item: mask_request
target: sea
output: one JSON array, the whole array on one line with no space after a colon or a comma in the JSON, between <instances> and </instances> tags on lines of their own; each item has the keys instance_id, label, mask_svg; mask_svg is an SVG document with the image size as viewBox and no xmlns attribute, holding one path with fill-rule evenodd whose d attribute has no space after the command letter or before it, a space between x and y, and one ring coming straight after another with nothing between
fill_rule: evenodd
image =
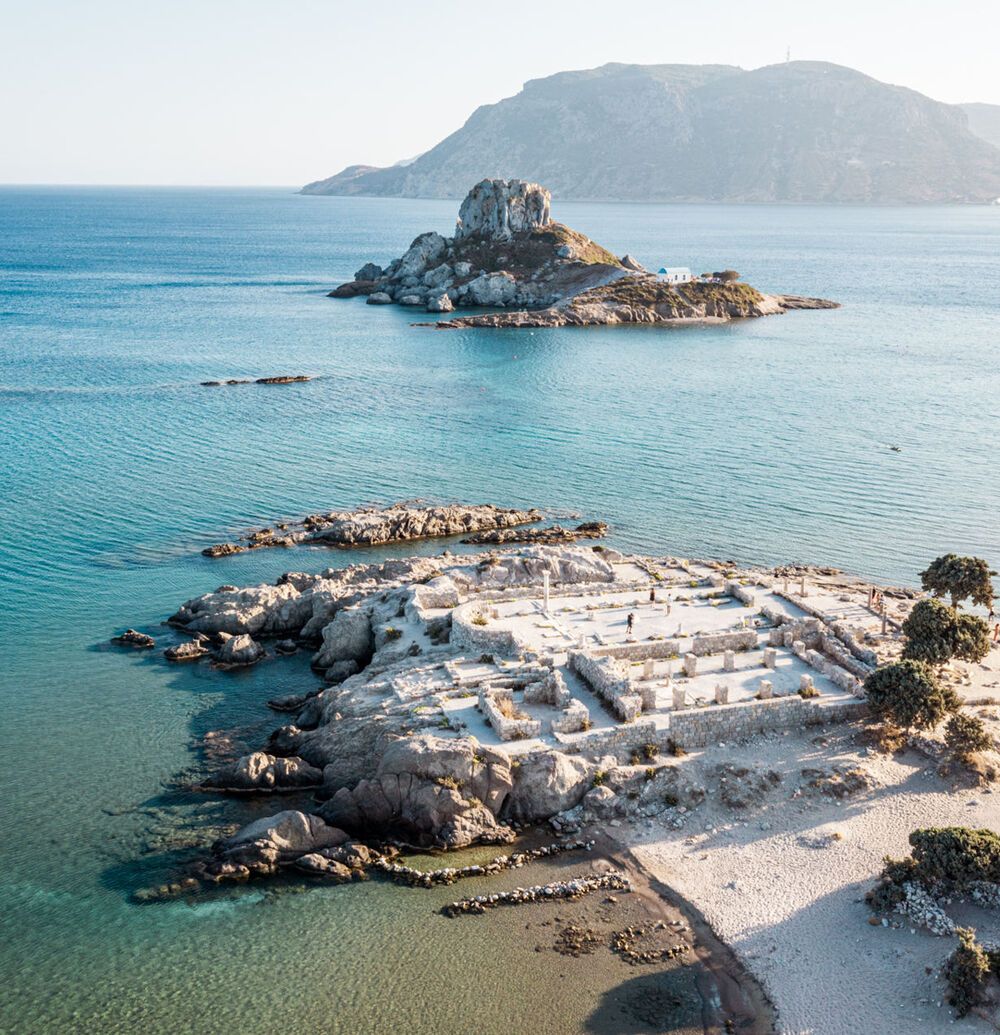
<instances>
[{"instance_id":1,"label":"sea","mask_svg":"<svg viewBox=\"0 0 1000 1035\"><path fill-rule=\"evenodd\" d=\"M327 509L412 498L529 505L611 523L613 546L685 556L829 565L879 581L914 585L925 563L948 550L1000 560L1000 208L554 204L554 217L650 267L733 268L760 290L830 297L843 307L712 326L442 331L412 326L420 312L326 296L366 261L389 262L423 230L452 231L457 201L305 197L288 188L204 189L0 187L0 731L0 1032L15 1033L390 1032L433 1034L600 1031L601 1002L630 976L606 962L535 952L512 921L445 919L435 911L454 889L423 893L375 882L336 888L264 883L166 903L136 904L133 892L165 876L193 839L281 806L180 793L176 782L203 759L197 746L208 731L229 730L254 749L281 720L263 706L268 697L317 685L302 655L232 674L108 648L108 638L128 625L162 636L161 622L184 600L224 583L248 583L405 552L260 551L213 562L199 550L252 526ZM308 384L204 388L201 381L309 374Z\"/></svg>"}]
</instances>

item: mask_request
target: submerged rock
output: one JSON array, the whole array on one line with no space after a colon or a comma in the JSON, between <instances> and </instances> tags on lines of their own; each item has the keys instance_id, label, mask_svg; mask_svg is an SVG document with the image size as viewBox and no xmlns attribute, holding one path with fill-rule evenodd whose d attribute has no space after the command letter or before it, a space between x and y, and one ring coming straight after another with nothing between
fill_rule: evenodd
<instances>
[{"instance_id":1,"label":"submerged rock","mask_svg":"<svg viewBox=\"0 0 1000 1035\"><path fill-rule=\"evenodd\" d=\"M164 652L164 656L168 661L179 662L195 660L209 653L206 647L199 641L190 641L168 648Z\"/></svg>"},{"instance_id":2,"label":"submerged rock","mask_svg":"<svg viewBox=\"0 0 1000 1035\"><path fill-rule=\"evenodd\" d=\"M344 831L327 824L318 816L294 810L288 810L255 821L245 826L230 837L219 842L216 847L217 854L231 862L244 864L275 863L292 860L306 854L342 844L349 839Z\"/></svg>"},{"instance_id":3,"label":"submerged rock","mask_svg":"<svg viewBox=\"0 0 1000 1035\"><path fill-rule=\"evenodd\" d=\"M155 647L155 642L154 638L146 634L139 632L135 629L129 628L122 633L113 637L110 642L117 645L146 649Z\"/></svg>"}]
</instances>

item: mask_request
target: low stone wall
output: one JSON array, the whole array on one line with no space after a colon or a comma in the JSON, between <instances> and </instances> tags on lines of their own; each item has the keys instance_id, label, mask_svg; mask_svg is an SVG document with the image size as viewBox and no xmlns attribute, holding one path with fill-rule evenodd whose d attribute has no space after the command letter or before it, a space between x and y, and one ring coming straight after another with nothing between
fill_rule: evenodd
<instances>
[{"instance_id":1,"label":"low stone wall","mask_svg":"<svg viewBox=\"0 0 1000 1035\"><path fill-rule=\"evenodd\" d=\"M616 660L605 657L596 657L587 651L569 651L568 656L570 668L584 679L598 695L607 701L622 721L629 722L637 718L641 712L642 704L640 696L635 693L630 680Z\"/></svg>"},{"instance_id":2,"label":"low stone wall","mask_svg":"<svg viewBox=\"0 0 1000 1035\"><path fill-rule=\"evenodd\" d=\"M586 729L590 720L589 710L583 702L575 698L571 698L566 708L556 717L552 719L551 726L553 733L574 733Z\"/></svg>"},{"instance_id":3,"label":"low stone wall","mask_svg":"<svg viewBox=\"0 0 1000 1035\"><path fill-rule=\"evenodd\" d=\"M753 587L747 587L734 580L731 580L725 583L725 592L730 596L738 600L747 606L753 607L756 603L756 596Z\"/></svg>"},{"instance_id":4,"label":"low stone wall","mask_svg":"<svg viewBox=\"0 0 1000 1035\"><path fill-rule=\"evenodd\" d=\"M539 736L541 732L541 721L526 718L509 718L502 713L499 706L501 701L512 702L511 690L497 689L480 692L478 704L489 724L503 741L527 739Z\"/></svg>"},{"instance_id":5,"label":"low stone wall","mask_svg":"<svg viewBox=\"0 0 1000 1035\"><path fill-rule=\"evenodd\" d=\"M451 645L459 650L506 655L519 654L525 652L525 646L515 635L512 630L500 627L490 616L490 606L481 601L471 601L456 608L452 614ZM472 620L479 615L486 617L486 625L480 625Z\"/></svg>"},{"instance_id":6,"label":"low stone wall","mask_svg":"<svg viewBox=\"0 0 1000 1035\"><path fill-rule=\"evenodd\" d=\"M706 635L694 637L691 653L697 656L703 656L729 650L740 652L756 649L758 645L758 635L756 631L751 629L734 632Z\"/></svg>"},{"instance_id":7,"label":"low stone wall","mask_svg":"<svg viewBox=\"0 0 1000 1035\"><path fill-rule=\"evenodd\" d=\"M589 653L597 657L604 657L622 660L639 661L664 659L679 656L680 644L678 640L648 640L617 645L591 648Z\"/></svg>"},{"instance_id":8,"label":"low stone wall","mask_svg":"<svg viewBox=\"0 0 1000 1035\"><path fill-rule=\"evenodd\" d=\"M820 638L821 649L837 664L860 680L866 679L874 669L874 665L868 665L857 658L849 649L841 637L824 632Z\"/></svg>"},{"instance_id":9,"label":"low stone wall","mask_svg":"<svg viewBox=\"0 0 1000 1035\"><path fill-rule=\"evenodd\" d=\"M526 703L546 704L561 709L568 708L571 698L570 691L561 672L556 669L547 673L544 678L525 686L524 699Z\"/></svg>"},{"instance_id":10,"label":"low stone wall","mask_svg":"<svg viewBox=\"0 0 1000 1035\"><path fill-rule=\"evenodd\" d=\"M762 701L714 706L674 713L670 717L668 736L677 745L685 749L702 747L710 743L727 742L745 738L767 731L787 729L833 722L842 722L863 717L867 711L866 702L854 701L823 703L795 695Z\"/></svg>"},{"instance_id":11,"label":"low stone wall","mask_svg":"<svg viewBox=\"0 0 1000 1035\"><path fill-rule=\"evenodd\" d=\"M616 754L620 752L630 751L647 743L661 743L655 723L651 720L641 720L625 726L594 732L583 738L576 738L570 742L562 741L564 750L571 753L579 753L595 759L605 754Z\"/></svg>"}]
</instances>

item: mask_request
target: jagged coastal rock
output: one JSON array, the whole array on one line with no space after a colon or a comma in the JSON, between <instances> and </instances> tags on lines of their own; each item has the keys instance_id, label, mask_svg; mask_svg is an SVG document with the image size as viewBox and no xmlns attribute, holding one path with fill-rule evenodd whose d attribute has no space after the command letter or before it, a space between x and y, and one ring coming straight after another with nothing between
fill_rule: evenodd
<instances>
[{"instance_id":1,"label":"jagged coastal rock","mask_svg":"<svg viewBox=\"0 0 1000 1035\"><path fill-rule=\"evenodd\" d=\"M766 295L728 275L701 277L685 283L671 283L648 271L632 256L617 257L582 234L551 219L549 190L534 182L493 179L475 184L462 203L455 235L448 239L432 231L416 237L407 252L383 269L370 261L356 272L355 279L332 290L331 297L348 298L364 295L369 303L423 307L430 313L448 313L459 307L502 309L502 313L453 318L434 325L440 328L477 327L536 327L635 323L648 324L744 318L778 314L794 308L836 308L836 303L790 295Z\"/></svg>"},{"instance_id":2,"label":"jagged coastal rock","mask_svg":"<svg viewBox=\"0 0 1000 1035\"><path fill-rule=\"evenodd\" d=\"M684 767L666 749L680 737L726 740L753 732L753 724L840 721L865 706L855 695L877 658L873 650L834 617L801 618L806 603L781 570L739 569L732 565L623 555L611 548L537 544L458 556L412 557L309 574L288 572L272 584L220 588L183 604L170 621L193 638L180 657L212 657L215 664L248 663L263 652L263 638L313 649L312 666L325 677L325 687L269 702L288 717L264 742L240 757L222 758L200 789L242 794L310 791L318 803L308 813L291 810L257 821L216 847L204 879L237 879L291 865L324 879L353 880L349 839L389 840L438 849L511 840L515 826L549 820L555 832L568 836L591 824L661 816L676 827L713 792L728 810L774 794L775 776L769 769ZM825 600L858 611L865 586L809 571L791 581L826 579ZM818 786L814 773L803 770L803 794ZM625 612L637 617L637 634L625 626ZM711 709L706 695L737 710Z\"/></svg>"},{"instance_id":3,"label":"jagged coastal rock","mask_svg":"<svg viewBox=\"0 0 1000 1035\"><path fill-rule=\"evenodd\" d=\"M202 550L203 556L221 557L263 547L289 547L301 542L337 547L371 546L404 541L506 529L539 521L543 516L540 511L498 507L491 504L470 505L454 504L435 505L414 501L405 501L382 507L371 507L309 515L300 522L280 522L276 526L254 530L244 537L245 543L217 543Z\"/></svg>"}]
</instances>

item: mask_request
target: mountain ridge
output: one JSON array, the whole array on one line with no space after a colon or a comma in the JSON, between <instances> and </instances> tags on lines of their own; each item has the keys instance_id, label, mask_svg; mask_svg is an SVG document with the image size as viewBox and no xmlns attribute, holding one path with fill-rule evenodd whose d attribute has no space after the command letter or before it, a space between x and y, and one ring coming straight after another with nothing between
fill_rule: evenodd
<instances>
[{"instance_id":1,"label":"mountain ridge","mask_svg":"<svg viewBox=\"0 0 1000 1035\"><path fill-rule=\"evenodd\" d=\"M306 185L301 193L419 197L461 197L468 184L489 177L517 177L549 184L555 197L572 200L768 202L988 202L1000 197L1000 149L971 131L968 106L946 105L907 88L885 84L852 69L828 63L798 61L749 70L727 65L635 65L616 63L529 80L516 95L477 108L460 127L408 165L374 169L354 165L332 177Z\"/></svg>"}]
</instances>

